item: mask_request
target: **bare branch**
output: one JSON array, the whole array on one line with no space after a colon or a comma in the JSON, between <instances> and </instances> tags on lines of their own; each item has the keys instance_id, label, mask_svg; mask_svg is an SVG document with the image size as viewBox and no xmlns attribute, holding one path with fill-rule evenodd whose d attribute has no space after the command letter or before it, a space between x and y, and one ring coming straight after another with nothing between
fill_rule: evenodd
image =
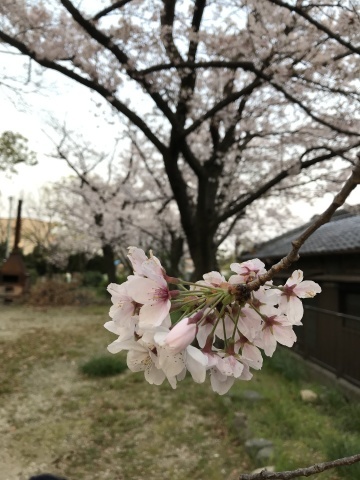
<instances>
[{"instance_id":1,"label":"bare branch","mask_svg":"<svg viewBox=\"0 0 360 480\"><path fill-rule=\"evenodd\" d=\"M253 62L244 60L210 60L208 61L189 61L177 63L160 63L144 69L138 70L138 74L147 75L162 71L174 69L178 70L187 69L208 69L208 68L236 70L240 68L246 71L254 71L255 65ZM322 65L325 66L330 62L336 61L351 55L348 51L334 56L334 57L323 62Z\"/></svg>"},{"instance_id":2,"label":"bare branch","mask_svg":"<svg viewBox=\"0 0 360 480\"><path fill-rule=\"evenodd\" d=\"M255 280L246 285L250 290L255 290L270 280L280 271L289 267L293 263L299 259L299 251L301 247L310 236L321 226L329 221L337 209L342 206L349 195L360 183L360 157L359 155L357 163L352 172L352 173L340 191L334 198L332 203L297 239L292 242L293 249L277 263L270 268L268 272L260 276ZM278 477L281 478L294 478L292 477ZM265 477L268 478L278 478L276 477Z\"/></svg>"},{"instance_id":3,"label":"bare branch","mask_svg":"<svg viewBox=\"0 0 360 480\"><path fill-rule=\"evenodd\" d=\"M356 101L360 101L360 93L358 89L350 90L345 90L341 88L337 88L330 86L326 85L322 82L307 78L303 75L292 73L292 77L297 79L303 84L307 84L310 88L313 87L319 91L326 91L330 93L336 93L346 97L349 97Z\"/></svg>"},{"instance_id":4,"label":"bare branch","mask_svg":"<svg viewBox=\"0 0 360 480\"><path fill-rule=\"evenodd\" d=\"M265 470L257 474L241 474L238 480L289 480L303 476L308 477L318 473L320 473L333 468L350 465L360 461L360 453L352 456L346 457L332 461L315 464L309 467L301 468L294 470L290 471L276 472L268 472Z\"/></svg>"},{"instance_id":5,"label":"bare branch","mask_svg":"<svg viewBox=\"0 0 360 480\"><path fill-rule=\"evenodd\" d=\"M195 156L186 141L182 141L183 131L187 119L189 108L189 101L193 95L196 83L197 73L196 69L190 69L189 73L181 77L181 82L178 94L178 100L176 108L176 117L178 120L177 130L173 129L170 142L171 148L178 150L179 145L185 161L199 178L204 175L204 170L201 164ZM164 0L164 11L161 19L162 27L165 27L164 44L171 62L178 63L183 61L180 54L175 51L176 47L173 40L173 26L175 10L175 0ZM196 34L199 30L206 3L206 0L195 0L191 30ZM198 44L197 40L191 39L189 43L188 54L188 59L191 61L195 60ZM179 132L181 136L179 139Z\"/></svg>"}]
</instances>

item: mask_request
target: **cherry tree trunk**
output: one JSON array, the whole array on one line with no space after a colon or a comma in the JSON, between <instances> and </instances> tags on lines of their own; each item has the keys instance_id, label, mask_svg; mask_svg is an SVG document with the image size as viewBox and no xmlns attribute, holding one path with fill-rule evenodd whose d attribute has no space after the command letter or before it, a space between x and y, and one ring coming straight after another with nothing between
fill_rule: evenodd
<instances>
[{"instance_id":1,"label":"cherry tree trunk","mask_svg":"<svg viewBox=\"0 0 360 480\"><path fill-rule=\"evenodd\" d=\"M106 275L107 275L109 283L116 283L116 269L114 261L115 261L115 256L114 251L112 246L108 244L107 244L102 247L102 249L103 255Z\"/></svg>"},{"instance_id":2,"label":"cherry tree trunk","mask_svg":"<svg viewBox=\"0 0 360 480\"><path fill-rule=\"evenodd\" d=\"M194 271L191 279L196 281L202 278L202 274L219 269L216 256L217 249L214 243L214 236L212 231L205 231L201 236L198 232L193 232L198 234L192 238L188 238L190 252L194 265Z\"/></svg>"},{"instance_id":3,"label":"cherry tree trunk","mask_svg":"<svg viewBox=\"0 0 360 480\"><path fill-rule=\"evenodd\" d=\"M193 276L195 280L201 279L203 274L214 270L218 270L217 255L217 246L215 242L217 227L215 220L216 216L215 197L216 199L219 172L210 167L206 174L198 179L198 189L196 213L191 231L187 232L189 248L194 264L194 271Z\"/></svg>"},{"instance_id":4,"label":"cherry tree trunk","mask_svg":"<svg viewBox=\"0 0 360 480\"><path fill-rule=\"evenodd\" d=\"M171 234L171 239L170 256L169 261L170 265L170 269L168 273L172 276L177 277L181 276L180 271L179 264L184 252L184 238L181 236L176 236L175 234Z\"/></svg>"}]
</instances>

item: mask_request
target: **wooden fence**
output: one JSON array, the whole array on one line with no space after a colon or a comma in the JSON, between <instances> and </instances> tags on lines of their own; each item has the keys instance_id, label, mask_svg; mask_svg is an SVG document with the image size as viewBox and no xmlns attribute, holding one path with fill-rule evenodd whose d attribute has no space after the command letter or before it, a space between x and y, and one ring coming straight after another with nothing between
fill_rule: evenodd
<instances>
[{"instance_id":1,"label":"wooden fence","mask_svg":"<svg viewBox=\"0 0 360 480\"><path fill-rule=\"evenodd\" d=\"M317 363L336 374L336 376L341 377L360 387L360 317L340 313L305 305L305 312L302 327L294 327L298 338L296 350L299 353L305 358Z\"/></svg>"}]
</instances>

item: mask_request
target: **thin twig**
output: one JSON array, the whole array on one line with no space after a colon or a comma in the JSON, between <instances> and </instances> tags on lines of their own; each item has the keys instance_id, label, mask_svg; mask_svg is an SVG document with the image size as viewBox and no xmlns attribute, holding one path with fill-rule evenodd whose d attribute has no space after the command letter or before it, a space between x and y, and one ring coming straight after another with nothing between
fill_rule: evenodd
<instances>
[{"instance_id":1,"label":"thin twig","mask_svg":"<svg viewBox=\"0 0 360 480\"><path fill-rule=\"evenodd\" d=\"M360 461L360 453L352 456L346 457L332 461L320 463L311 466L290 471L276 472L269 472L264 470L257 474L241 474L238 480L288 480L296 478L303 476L306 477L337 467L350 465Z\"/></svg>"},{"instance_id":2,"label":"thin twig","mask_svg":"<svg viewBox=\"0 0 360 480\"><path fill-rule=\"evenodd\" d=\"M321 226L329 221L337 209L342 206L347 198L360 182L360 156L358 156L357 162L350 176L338 194L334 198L332 203L299 237L292 242L293 249L277 263L272 266L265 274L261 275L255 280L247 284L247 286L250 291L258 289L262 285L273 278L277 273L289 267L291 264L299 259L299 251L301 247L310 236Z\"/></svg>"}]
</instances>

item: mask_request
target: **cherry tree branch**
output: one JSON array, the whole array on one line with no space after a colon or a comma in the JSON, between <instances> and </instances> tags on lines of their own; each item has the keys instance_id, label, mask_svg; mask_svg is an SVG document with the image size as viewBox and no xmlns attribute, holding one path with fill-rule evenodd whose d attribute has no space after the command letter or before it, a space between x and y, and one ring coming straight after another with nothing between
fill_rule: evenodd
<instances>
[{"instance_id":1,"label":"cherry tree branch","mask_svg":"<svg viewBox=\"0 0 360 480\"><path fill-rule=\"evenodd\" d=\"M261 83L260 79L264 80L275 89L284 95L287 100L296 105L315 121L331 129L343 134L349 135L358 136L358 132L345 129L339 126L334 125L314 114L311 109L282 86L273 80L271 76L256 68L252 62L232 61L217 61L197 62L186 62L174 65L173 63L167 64L161 64L139 71L140 74L146 74L175 67L178 70L184 68L194 69L203 68L221 68L236 69L240 68L245 71L251 72L255 74L257 78L253 83L243 88L239 93L235 92L224 99L217 104L204 115L195 121L183 132L184 137L198 128L204 121L229 104L237 100L242 95L249 93L245 90L250 89L254 82L257 82L255 86L257 86Z\"/></svg>"},{"instance_id":2,"label":"cherry tree branch","mask_svg":"<svg viewBox=\"0 0 360 480\"><path fill-rule=\"evenodd\" d=\"M300 7L296 5L291 5L283 1L279 0L268 0L269 2L288 9L289 10L296 13L301 16L318 29L322 31L327 34L329 38L331 38L347 48L354 53L360 55L360 48L358 48L347 41L339 35L334 32L327 27L310 16L305 10Z\"/></svg>"},{"instance_id":3,"label":"cherry tree branch","mask_svg":"<svg viewBox=\"0 0 360 480\"><path fill-rule=\"evenodd\" d=\"M273 187L289 176L291 173L292 168L281 171L256 190L247 194L234 204L227 205L222 214L217 217L216 222L219 224L239 212L259 198L261 197ZM329 160L346 152L353 148L357 148L360 146L360 142L356 142L355 144L345 148L337 150L332 150L328 153L319 156L310 160L301 162L299 166L300 170L303 170L319 163Z\"/></svg>"},{"instance_id":4,"label":"cherry tree branch","mask_svg":"<svg viewBox=\"0 0 360 480\"><path fill-rule=\"evenodd\" d=\"M62 4L71 15L75 22L76 22L87 32L89 36L95 40L106 49L112 53L118 61L125 69L130 78L142 85L158 107L164 114L171 124L176 123L176 119L171 109L158 92L153 91L153 86L142 76L137 75L137 70L132 65L133 63L126 53L121 50L112 39L111 37L105 34L97 28L94 23L84 18L80 11L76 8L70 0L60 0Z\"/></svg>"},{"instance_id":5,"label":"cherry tree branch","mask_svg":"<svg viewBox=\"0 0 360 480\"><path fill-rule=\"evenodd\" d=\"M150 166L146 155L141 148L134 135L129 131L129 136L133 145L138 153L144 164L146 169L151 176L155 183L158 189L162 194L164 197L168 197L167 193L166 193L162 183L156 174L151 168Z\"/></svg>"},{"instance_id":6,"label":"cherry tree branch","mask_svg":"<svg viewBox=\"0 0 360 480\"><path fill-rule=\"evenodd\" d=\"M86 184L93 192L97 194L103 203L106 203L106 200L99 189L90 182L88 181L86 173L79 172L81 171L76 168L76 167L69 159L67 155L62 151L61 145L56 145L57 153L57 157L54 158L59 158L65 161L69 167L73 170L79 179L81 180L82 184ZM114 197L117 193L117 192L113 195Z\"/></svg>"},{"instance_id":7,"label":"cherry tree branch","mask_svg":"<svg viewBox=\"0 0 360 480\"><path fill-rule=\"evenodd\" d=\"M269 76L260 71L254 69L257 75L267 81L271 85L278 91L282 93L287 100L296 105L302 110L310 117L317 122L331 129L343 134L355 136L359 136L359 133L356 131L347 130L333 124L321 118L313 113L311 109L305 103L298 99L282 86L276 82Z\"/></svg>"},{"instance_id":8,"label":"cherry tree branch","mask_svg":"<svg viewBox=\"0 0 360 480\"><path fill-rule=\"evenodd\" d=\"M257 474L241 474L238 480L289 480L303 476L308 477L318 473L320 473L333 468L350 465L360 461L360 453L352 456L342 458L332 461L315 464L309 467L301 468L294 470L290 471L276 472L268 472L264 470Z\"/></svg>"},{"instance_id":9,"label":"cherry tree branch","mask_svg":"<svg viewBox=\"0 0 360 480\"><path fill-rule=\"evenodd\" d=\"M117 2L116 2L108 7L105 8L97 13L92 19L94 21L96 21L105 16L109 13L117 9L121 8L131 1L133 0L121 0Z\"/></svg>"},{"instance_id":10,"label":"cherry tree branch","mask_svg":"<svg viewBox=\"0 0 360 480\"><path fill-rule=\"evenodd\" d=\"M240 211L233 219L228 227L221 236L216 242L216 246L219 247L228 237L235 226L239 219L243 216L244 212Z\"/></svg>"},{"instance_id":11,"label":"cherry tree branch","mask_svg":"<svg viewBox=\"0 0 360 480\"><path fill-rule=\"evenodd\" d=\"M172 131L170 144L172 147L179 146L185 160L192 169L198 178L204 175L204 170L201 164L193 153L186 141L179 141L179 132L183 132L187 119L189 111L189 102L193 96L195 88L197 76L197 69L191 69L182 77L178 93L178 98L176 108L176 114L179 124L177 129ZM199 31L206 3L206 0L195 0L191 29L194 35ZM194 61L195 59L198 47L198 41L196 37L190 39L187 56L189 61ZM172 32L174 19L172 16L175 6L175 1L170 10L170 16L166 12L170 9L166 8L167 1L164 1L164 19L171 28L170 34L172 43L173 43ZM181 56L175 59L168 54L170 61L178 63L182 60Z\"/></svg>"},{"instance_id":12,"label":"cherry tree branch","mask_svg":"<svg viewBox=\"0 0 360 480\"><path fill-rule=\"evenodd\" d=\"M235 101L244 96L248 96L252 91L262 83L257 77L252 82L240 90L233 93L229 95L225 98L216 104L209 110L203 115L196 120L187 128L183 132L183 137L187 136L198 128L203 123L208 119L214 116L216 113Z\"/></svg>"},{"instance_id":13,"label":"cherry tree branch","mask_svg":"<svg viewBox=\"0 0 360 480\"><path fill-rule=\"evenodd\" d=\"M194 10L191 27L193 32L195 33L199 32L206 3L206 0L197 0L194 6ZM197 51L199 43L198 39L192 39L189 43L188 53L187 58L188 61L195 61Z\"/></svg>"},{"instance_id":14,"label":"cherry tree branch","mask_svg":"<svg viewBox=\"0 0 360 480\"><path fill-rule=\"evenodd\" d=\"M270 268L265 274L261 275L255 280L247 284L247 286L250 291L258 289L262 285L273 278L277 273L289 267L289 266L300 258L299 253L298 253L301 247L310 236L321 226L329 221L337 209L342 206L349 195L360 183L360 154L358 154L358 160L350 176L343 186L339 193L335 196L333 201L329 207L296 239L292 243L292 250L277 263ZM292 477L278 477L281 478L294 478ZM278 478L276 477L265 477L268 478Z\"/></svg>"},{"instance_id":15,"label":"cherry tree branch","mask_svg":"<svg viewBox=\"0 0 360 480\"><path fill-rule=\"evenodd\" d=\"M235 70L239 68L246 70L253 71L254 63L249 61L241 61L213 60L208 61L200 61L196 62L192 61L188 61L180 63L161 63L138 71L139 74L147 75L153 73L166 70L174 69L178 70L185 69L195 69L218 68L226 68L231 70Z\"/></svg>"},{"instance_id":16,"label":"cherry tree branch","mask_svg":"<svg viewBox=\"0 0 360 480\"><path fill-rule=\"evenodd\" d=\"M36 53L23 43L0 30L0 40L1 40L15 48L25 55L37 62L41 66L58 72L82 85L87 87L91 90L95 91L111 104L117 111L129 119L134 125L138 127L156 148L163 154L167 152L167 148L152 131L149 127L135 112L131 110L122 102L115 97L113 93L95 80L86 78L52 60L45 58L39 57Z\"/></svg>"},{"instance_id":17,"label":"cherry tree branch","mask_svg":"<svg viewBox=\"0 0 360 480\"><path fill-rule=\"evenodd\" d=\"M161 14L161 21L162 33L161 37L164 48L170 60L175 63L183 61L182 57L178 49L175 44L173 36L173 27L175 19L175 8L176 0L164 0L163 3L164 8Z\"/></svg>"}]
</instances>

